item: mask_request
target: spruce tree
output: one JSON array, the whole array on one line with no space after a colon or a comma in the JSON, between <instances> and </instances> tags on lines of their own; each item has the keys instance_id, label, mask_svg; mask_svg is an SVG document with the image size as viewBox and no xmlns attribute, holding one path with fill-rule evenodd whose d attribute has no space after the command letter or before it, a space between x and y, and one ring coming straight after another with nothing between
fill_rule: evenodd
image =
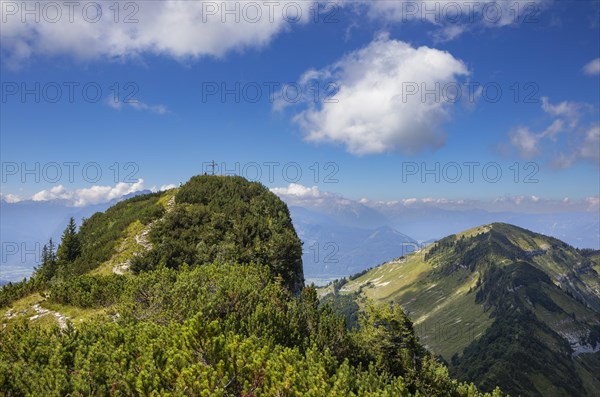
<instances>
[{"instance_id":1,"label":"spruce tree","mask_svg":"<svg viewBox=\"0 0 600 397\"><path fill-rule=\"evenodd\" d=\"M55 276L58 266L55 248L52 238L50 238L49 242L43 246L41 256L41 263L40 267L35 269L35 274L40 279L44 281L49 281Z\"/></svg>"},{"instance_id":2,"label":"spruce tree","mask_svg":"<svg viewBox=\"0 0 600 397\"><path fill-rule=\"evenodd\" d=\"M74 218L71 217L67 226L63 233L61 240L61 244L59 245L57 255L58 259L62 264L70 264L80 255L81 251L81 243L79 237L77 233L77 229Z\"/></svg>"}]
</instances>

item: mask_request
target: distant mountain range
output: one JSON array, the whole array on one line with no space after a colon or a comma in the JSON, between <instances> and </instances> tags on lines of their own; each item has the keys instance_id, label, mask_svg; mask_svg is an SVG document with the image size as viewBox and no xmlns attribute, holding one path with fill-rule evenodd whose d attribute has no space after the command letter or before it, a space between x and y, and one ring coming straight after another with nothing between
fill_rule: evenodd
<instances>
[{"instance_id":1,"label":"distant mountain range","mask_svg":"<svg viewBox=\"0 0 600 397\"><path fill-rule=\"evenodd\" d=\"M525 208L518 212L503 210L494 211L477 207L482 203L455 205L440 202L421 202L410 204L402 201L392 202L378 202L366 200L357 201L326 193L320 193L320 197L298 197L284 194L280 195L289 206L305 208L313 213L308 219L319 222L314 213L334 219L338 223L345 226L374 229L385 226L390 227L420 242L431 241L481 225L496 222L503 222L526 228L540 233L558 238L578 248L587 248L600 249L600 206L590 206L588 212L581 208L566 210L555 210L543 212L529 211ZM305 220L297 218L299 223ZM297 216L304 216L301 212Z\"/></svg>"},{"instance_id":2,"label":"distant mountain range","mask_svg":"<svg viewBox=\"0 0 600 397\"><path fill-rule=\"evenodd\" d=\"M314 282L318 285L326 281L355 273L382 263L392 258L399 257L407 253L413 252L419 248L419 243L408 236L388 226L373 228L350 226L344 224L332 217L320 214L305 208L291 206L290 211L296 231L303 242L303 263L305 274L308 282Z\"/></svg>"},{"instance_id":3,"label":"distant mountain range","mask_svg":"<svg viewBox=\"0 0 600 397\"><path fill-rule=\"evenodd\" d=\"M406 206L348 200L333 195L324 197L318 200L298 202L282 197L288 203L295 227L303 243L303 259L306 280L321 285L331 280L358 272L413 251L445 236L483 224L495 222L506 222L558 238L576 247L600 249L600 218L597 212L563 212L535 214L508 212L492 212L480 209L444 209L434 205ZM26 201L11 203L0 200L1 219L0 278L13 281L28 276L37 263L36 256L25 252L13 253L15 242L24 251L40 247L51 237L57 242L70 216L74 216L79 224L82 217L89 217L97 211L104 211L118 201L150 191L140 191L106 203L84 207L71 207L67 201Z\"/></svg>"},{"instance_id":4,"label":"distant mountain range","mask_svg":"<svg viewBox=\"0 0 600 397\"><path fill-rule=\"evenodd\" d=\"M353 274L414 251L446 236L484 224L499 222L509 223L560 239L576 247L600 249L600 215L596 212L572 212L538 213L492 212L480 209L445 209L430 205L415 206L410 208L400 204L386 205L375 203L365 203L333 197L326 197L321 200L297 202L288 199L293 221L297 231L304 244L303 259L306 279L320 285L337 278Z\"/></svg>"},{"instance_id":5,"label":"distant mountain range","mask_svg":"<svg viewBox=\"0 0 600 397\"><path fill-rule=\"evenodd\" d=\"M595 396L600 386L600 251L576 249L559 240L503 223L494 223L446 237L404 259L391 261L367 272L323 288L320 295L347 303L343 312L351 318L357 317L348 312L348 297L362 306L365 297L378 302L400 304L409 315L422 342L449 363L452 374L460 379L473 381L486 391L498 385L511 395L543 396Z\"/></svg>"},{"instance_id":6,"label":"distant mountain range","mask_svg":"<svg viewBox=\"0 0 600 397\"><path fill-rule=\"evenodd\" d=\"M387 213L389 224L418 240L425 240L436 239L481 225L496 222L508 223L544 234L558 238L578 248L589 248L600 249L600 215L596 212L571 212L537 213L493 212L482 210L448 210L431 207L432 208L405 209L401 211L391 210Z\"/></svg>"}]
</instances>

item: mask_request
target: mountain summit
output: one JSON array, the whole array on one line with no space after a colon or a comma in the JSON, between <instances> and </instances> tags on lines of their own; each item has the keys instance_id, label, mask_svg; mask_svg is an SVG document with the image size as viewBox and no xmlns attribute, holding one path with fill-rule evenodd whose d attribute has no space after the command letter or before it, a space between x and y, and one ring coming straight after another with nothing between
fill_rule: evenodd
<instances>
[{"instance_id":1,"label":"mountain summit","mask_svg":"<svg viewBox=\"0 0 600 397\"><path fill-rule=\"evenodd\" d=\"M275 276L280 276L288 287L297 293L304 287L304 280L302 264L302 245L293 227L288 208L279 198L260 183L248 181L241 177L205 176L195 176L179 189L174 197L174 207L160 219L149 235L152 248L142 255L135 258L131 266L134 271L148 270L162 264L175 269L184 264L193 266L214 261L236 261L241 264L254 262L268 265Z\"/></svg>"}]
</instances>

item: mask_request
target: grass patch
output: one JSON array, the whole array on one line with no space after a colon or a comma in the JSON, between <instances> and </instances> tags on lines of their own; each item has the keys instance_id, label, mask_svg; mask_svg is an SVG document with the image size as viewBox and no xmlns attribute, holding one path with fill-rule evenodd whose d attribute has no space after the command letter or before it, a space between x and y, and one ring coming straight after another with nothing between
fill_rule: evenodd
<instances>
[{"instance_id":1,"label":"grass patch","mask_svg":"<svg viewBox=\"0 0 600 397\"><path fill-rule=\"evenodd\" d=\"M44 301L40 306L51 311L58 312L69 318L73 323L75 325L80 322L92 320L112 314L111 308L83 308L72 306L63 305L46 301Z\"/></svg>"},{"instance_id":2,"label":"grass patch","mask_svg":"<svg viewBox=\"0 0 600 397\"><path fill-rule=\"evenodd\" d=\"M179 190L179 188L174 188L164 192L162 196L159 199L159 203L166 209L168 209L168 202L174 197L175 197Z\"/></svg>"},{"instance_id":3,"label":"grass patch","mask_svg":"<svg viewBox=\"0 0 600 397\"><path fill-rule=\"evenodd\" d=\"M9 320L7 314L10 313L15 314L15 317L22 316L29 317L37 314L32 307L33 305L42 301L43 300L42 296L38 293L34 293L18 300L12 303L9 307L4 309L0 311L1 321Z\"/></svg>"},{"instance_id":4,"label":"grass patch","mask_svg":"<svg viewBox=\"0 0 600 397\"><path fill-rule=\"evenodd\" d=\"M475 293L468 293L475 287L479 274L463 269L441 279L433 273L436 267L423 260L428 248L407 256L405 260L388 262L345 284L340 290L339 294L361 293L362 299L358 300L359 306L364 306L364 296L380 303L393 302L400 304L415 324L415 330L421 341L433 352L449 360L454 353L461 353L464 348L483 334L493 321L475 301ZM333 290L331 285L323 288L319 291L322 297ZM469 231L475 235L484 231L485 226Z\"/></svg>"},{"instance_id":5,"label":"grass patch","mask_svg":"<svg viewBox=\"0 0 600 397\"><path fill-rule=\"evenodd\" d=\"M124 232L125 236L119 241L117 251L110 259L91 272L91 274L102 275L109 275L113 273L113 267L124 263L143 251L143 247L137 243L136 238L137 235L141 234L145 227L139 220L136 220L126 228Z\"/></svg>"},{"instance_id":6,"label":"grass patch","mask_svg":"<svg viewBox=\"0 0 600 397\"><path fill-rule=\"evenodd\" d=\"M16 301L8 308L0 312L0 329L9 328L18 321L25 320L33 324L43 327L51 327L58 324L54 316L50 313L42 315L30 321L32 317L38 315L38 312L32 307L36 304L40 303L45 299L38 293L34 293Z\"/></svg>"},{"instance_id":7,"label":"grass patch","mask_svg":"<svg viewBox=\"0 0 600 397\"><path fill-rule=\"evenodd\" d=\"M94 319L112 314L112 308L89 309L63 305L49 302L39 293L34 293L18 300L14 302L11 306L0 311L0 329L9 328L18 321L26 320L35 325L44 328L50 328L58 325L58 321L52 312L57 312L68 318L74 324ZM42 309L46 309L51 311L32 320L29 319L39 314L33 307L37 303ZM9 312L11 316L8 316Z\"/></svg>"}]
</instances>

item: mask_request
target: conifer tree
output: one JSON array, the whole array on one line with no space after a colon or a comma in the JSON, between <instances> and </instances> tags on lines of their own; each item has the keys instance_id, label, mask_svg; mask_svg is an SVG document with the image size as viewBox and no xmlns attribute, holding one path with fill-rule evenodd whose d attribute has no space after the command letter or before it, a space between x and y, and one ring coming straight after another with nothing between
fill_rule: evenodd
<instances>
[{"instance_id":1,"label":"conifer tree","mask_svg":"<svg viewBox=\"0 0 600 397\"><path fill-rule=\"evenodd\" d=\"M77 233L77 229L74 218L71 217L68 224L63 233L60 244L58 248L57 256L59 261L63 264L70 264L80 255L81 251L81 243L79 237Z\"/></svg>"},{"instance_id":2,"label":"conifer tree","mask_svg":"<svg viewBox=\"0 0 600 397\"><path fill-rule=\"evenodd\" d=\"M58 266L57 258L54 244L52 238L50 238L49 242L43 246L41 256L41 263L40 267L35 269L35 273L37 277L44 281L48 281L52 279L56 273Z\"/></svg>"}]
</instances>

